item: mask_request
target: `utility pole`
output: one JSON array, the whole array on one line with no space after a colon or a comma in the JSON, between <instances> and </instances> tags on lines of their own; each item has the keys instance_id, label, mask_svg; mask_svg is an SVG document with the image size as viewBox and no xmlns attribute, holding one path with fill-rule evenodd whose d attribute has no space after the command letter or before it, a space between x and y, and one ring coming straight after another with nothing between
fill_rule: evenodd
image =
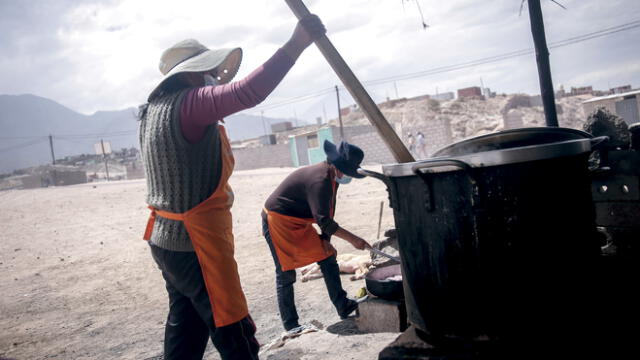
<instances>
[{"instance_id":1,"label":"utility pole","mask_svg":"<svg viewBox=\"0 0 640 360\"><path fill-rule=\"evenodd\" d=\"M52 136L50 133L49 138L50 148L52 160L52 165L55 165L55 158L53 144Z\"/></svg>"},{"instance_id":2,"label":"utility pole","mask_svg":"<svg viewBox=\"0 0 640 360\"><path fill-rule=\"evenodd\" d=\"M396 97L397 100L399 98L399 94L397 84L395 80L394 83L394 85Z\"/></svg>"},{"instance_id":3,"label":"utility pole","mask_svg":"<svg viewBox=\"0 0 640 360\"><path fill-rule=\"evenodd\" d=\"M339 125L341 140L344 140L344 136L343 125L342 121L341 112L340 99L338 86L335 86L336 95L337 97L338 117L339 121Z\"/></svg>"},{"instance_id":4,"label":"utility pole","mask_svg":"<svg viewBox=\"0 0 640 360\"><path fill-rule=\"evenodd\" d=\"M109 175L108 162L105 150L103 138L99 141L101 142L101 146L104 162L105 163L106 177L107 181L110 181Z\"/></svg>"},{"instance_id":5,"label":"utility pole","mask_svg":"<svg viewBox=\"0 0 640 360\"><path fill-rule=\"evenodd\" d=\"M323 111L324 123L327 123L328 121L326 110L324 103L323 102L322 108L323 106Z\"/></svg>"},{"instance_id":6,"label":"utility pole","mask_svg":"<svg viewBox=\"0 0 640 360\"><path fill-rule=\"evenodd\" d=\"M297 112L295 108L294 109L294 115L295 127L298 127L298 121Z\"/></svg>"},{"instance_id":7,"label":"utility pole","mask_svg":"<svg viewBox=\"0 0 640 360\"><path fill-rule=\"evenodd\" d=\"M545 113L546 126L558 127L558 123L554 96L554 92L549 61L549 54L546 41L543 18L540 4L540 0L527 0L528 5L532 32L535 48L536 58L538 70L542 101Z\"/></svg>"},{"instance_id":8,"label":"utility pole","mask_svg":"<svg viewBox=\"0 0 640 360\"><path fill-rule=\"evenodd\" d=\"M264 135L267 135L267 131L264 118L263 113L263 111L261 111L261 118L263 127Z\"/></svg>"}]
</instances>

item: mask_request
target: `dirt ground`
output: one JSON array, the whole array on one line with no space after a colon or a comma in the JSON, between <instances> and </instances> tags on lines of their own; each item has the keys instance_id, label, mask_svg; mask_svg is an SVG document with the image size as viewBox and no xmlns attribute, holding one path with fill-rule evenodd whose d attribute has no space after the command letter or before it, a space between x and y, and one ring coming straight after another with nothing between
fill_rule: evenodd
<instances>
[{"instance_id":1,"label":"dirt ground","mask_svg":"<svg viewBox=\"0 0 640 360\"><path fill-rule=\"evenodd\" d=\"M168 306L163 280L150 255L147 243L141 239L148 215L144 200L145 180L134 180L60 187L0 192L0 294L0 358L27 359L161 359L164 327ZM236 198L233 210L237 260L243 287L248 299L250 310L258 328L257 337L261 344L270 343L282 333L275 296L274 266L267 246L260 232L260 210L267 196L293 168L237 171L230 179ZM296 300L301 322L320 321L326 329L288 341L283 347L260 353L262 359L376 359L379 351L397 337L397 333L362 334L358 332L352 319L340 320L329 300L323 280L296 283ZM336 219L342 226L371 241L376 239L380 204L384 202L381 233L394 225L384 186L380 181L367 177L340 188ZM343 274L343 286L351 297L364 285L364 280L351 281ZM334 243L340 253L360 253L346 242L335 237ZM218 354L209 343L205 359L219 359Z\"/></svg>"}]
</instances>

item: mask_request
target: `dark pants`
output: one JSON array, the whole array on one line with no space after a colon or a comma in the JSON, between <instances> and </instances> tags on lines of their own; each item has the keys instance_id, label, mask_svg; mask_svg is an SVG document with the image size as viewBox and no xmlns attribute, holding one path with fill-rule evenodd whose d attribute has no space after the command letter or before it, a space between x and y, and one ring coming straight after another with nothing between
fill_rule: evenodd
<instances>
[{"instance_id":1,"label":"dark pants","mask_svg":"<svg viewBox=\"0 0 640 360\"><path fill-rule=\"evenodd\" d=\"M208 294L206 290L201 268L195 252L179 252L167 250L151 245L151 253L162 272L169 298L169 312L165 328L164 351L164 359L202 359L209 337L223 359L258 359L259 344L255 338L256 327L249 315L240 321L230 325L216 328Z\"/></svg>"},{"instance_id":2,"label":"dark pants","mask_svg":"<svg viewBox=\"0 0 640 360\"><path fill-rule=\"evenodd\" d=\"M272 240L270 235L267 220L263 219L263 234L268 244L275 264L276 272L276 285L278 304L281 318L284 327L287 331L298 326L298 316L295 305L293 284L296 282L296 274L295 270L283 271L274 248ZM347 299L346 294L342 287L336 256L334 255L316 263L320 266L330 299L341 317L346 316L351 300Z\"/></svg>"}]
</instances>

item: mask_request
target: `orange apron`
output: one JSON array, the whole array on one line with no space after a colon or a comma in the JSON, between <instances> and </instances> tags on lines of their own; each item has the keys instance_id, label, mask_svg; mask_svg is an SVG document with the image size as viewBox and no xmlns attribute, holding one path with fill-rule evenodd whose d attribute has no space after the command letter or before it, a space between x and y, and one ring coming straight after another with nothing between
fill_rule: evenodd
<instances>
[{"instance_id":1,"label":"orange apron","mask_svg":"<svg viewBox=\"0 0 640 360\"><path fill-rule=\"evenodd\" d=\"M322 240L316 230L311 224L316 221L311 218L299 218L285 215L264 209L267 215L269 232L283 272L301 267L323 260L335 254L334 250L326 251L322 245ZM330 216L333 218L336 185L335 180L332 180L331 212Z\"/></svg>"},{"instance_id":2,"label":"orange apron","mask_svg":"<svg viewBox=\"0 0 640 360\"><path fill-rule=\"evenodd\" d=\"M199 261L212 309L214 320L216 327L222 327L239 321L248 315L248 306L241 285L236 263L234 257L234 238L232 232L232 215L230 210L234 199L233 192L228 182L234 166L234 160L229 141L224 127L219 125L222 168L219 185L212 195L204 201L193 208L183 213L174 213L157 209L150 206L151 212L144 236L145 241L150 239L156 215L166 218L183 222L186 228Z\"/></svg>"}]
</instances>

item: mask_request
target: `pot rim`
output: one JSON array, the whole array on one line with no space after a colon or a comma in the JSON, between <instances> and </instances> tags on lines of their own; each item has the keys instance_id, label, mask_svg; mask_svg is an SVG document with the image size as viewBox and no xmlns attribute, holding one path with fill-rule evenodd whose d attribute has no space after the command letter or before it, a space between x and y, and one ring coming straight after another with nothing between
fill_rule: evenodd
<instances>
[{"instance_id":1,"label":"pot rim","mask_svg":"<svg viewBox=\"0 0 640 360\"><path fill-rule=\"evenodd\" d=\"M598 138L591 139L587 138L583 139L569 140L538 145L533 145L481 152L458 156L447 156L437 157L417 162L397 164L387 164L382 166L384 175L391 177L416 176L416 171L435 173L463 170L463 167L447 164L452 161L458 162L472 168L480 168L556 158L576 155L591 152L592 148L592 142Z\"/></svg>"},{"instance_id":2,"label":"pot rim","mask_svg":"<svg viewBox=\"0 0 640 360\"><path fill-rule=\"evenodd\" d=\"M464 139L458 142L442 147L433 153L433 157L446 156L457 156L466 155L483 151L490 151L522 146L537 145L554 142L579 139L592 138L593 135L584 131L570 128L560 127L527 127L522 128L503 130Z\"/></svg>"}]
</instances>

